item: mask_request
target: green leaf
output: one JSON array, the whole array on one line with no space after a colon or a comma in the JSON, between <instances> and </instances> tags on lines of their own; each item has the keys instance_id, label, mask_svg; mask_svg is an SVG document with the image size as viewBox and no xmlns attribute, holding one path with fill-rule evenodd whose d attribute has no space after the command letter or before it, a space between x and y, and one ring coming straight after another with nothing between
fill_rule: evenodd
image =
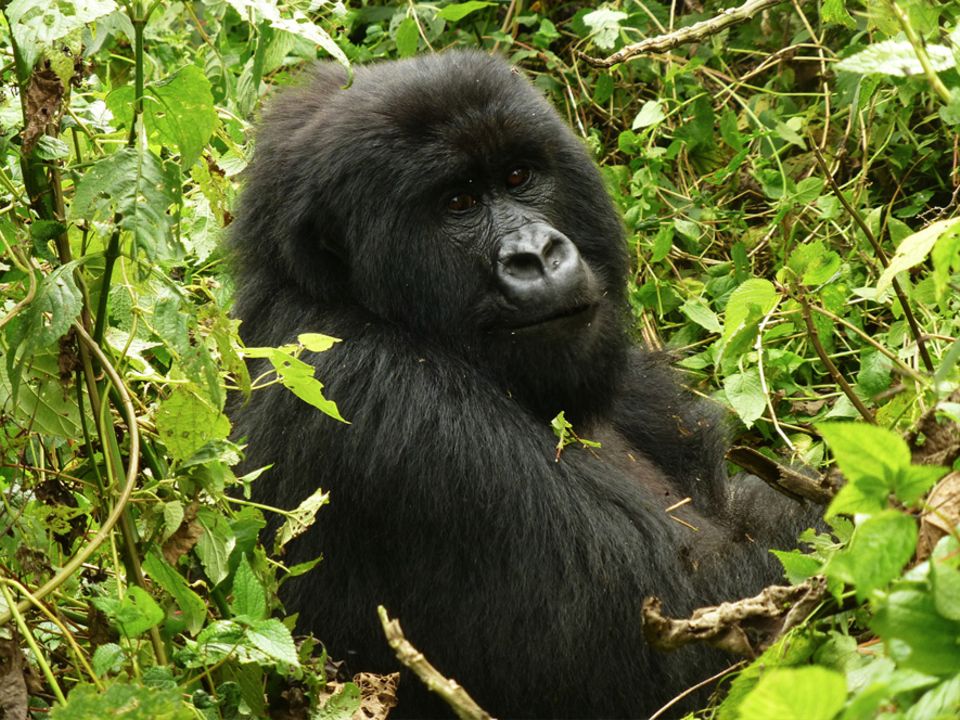
<instances>
[{"instance_id":1,"label":"green leaf","mask_svg":"<svg viewBox=\"0 0 960 720\"><path fill-rule=\"evenodd\" d=\"M296 347L285 347L281 348L245 348L242 354L252 358L265 358L271 363L281 383L301 399L317 408L329 416L346 423L340 414L335 402L326 399L322 392L323 384L314 377L315 367L292 355ZM327 341L318 339L325 336L311 337L311 333L306 335L308 342L326 348Z\"/></svg>"},{"instance_id":2,"label":"green leaf","mask_svg":"<svg viewBox=\"0 0 960 720\"><path fill-rule=\"evenodd\" d=\"M780 298L773 284L768 280L753 278L745 281L731 293L727 303L722 335L718 343L721 349L720 359L735 359L750 348L757 336L760 323L765 315L775 308Z\"/></svg>"},{"instance_id":3,"label":"green leaf","mask_svg":"<svg viewBox=\"0 0 960 720\"><path fill-rule=\"evenodd\" d=\"M848 546L832 556L823 569L823 574L830 578L842 581L853 586L859 599L864 600L876 589L881 589L898 576L912 557L916 547L917 533L916 521L912 517L895 510L888 510L866 518L856 528Z\"/></svg>"},{"instance_id":4,"label":"green leaf","mask_svg":"<svg viewBox=\"0 0 960 720\"><path fill-rule=\"evenodd\" d=\"M199 67L188 65L160 81L149 84L144 88L143 118L150 136L156 135L163 143L175 146L180 151L182 168L186 171L196 162L213 133L218 122L210 82ZM128 126L132 121L135 89L127 84L108 96L107 103L113 113L122 124Z\"/></svg>"},{"instance_id":5,"label":"green leaf","mask_svg":"<svg viewBox=\"0 0 960 720\"><path fill-rule=\"evenodd\" d=\"M496 5L495 3L478 0L468 0L468 2L451 4L444 7L437 13L439 17L450 22L456 23L468 15L478 10Z\"/></svg>"},{"instance_id":6,"label":"green leaf","mask_svg":"<svg viewBox=\"0 0 960 720\"><path fill-rule=\"evenodd\" d=\"M815 556L806 554L799 551L786 551L770 550L772 554L778 558L784 568L787 577L790 583L797 584L810 577L820 573L822 565L821 561Z\"/></svg>"},{"instance_id":7,"label":"green leaf","mask_svg":"<svg viewBox=\"0 0 960 720\"><path fill-rule=\"evenodd\" d=\"M167 563L155 549L150 549L143 563L143 569L146 574L174 599L177 606L182 613L187 632L194 636L201 629L206 619L206 606L203 599L191 589L184 578L177 570Z\"/></svg>"},{"instance_id":8,"label":"green leaf","mask_svg":"<svg viewBox=\"0 0 960 720\"><path fill-rule=\"evenodd\" d=\"M7 362L0 362L0 409L8 418L12 418L20 427L51 436L75 441L81 434L80 415L74 394L66 393L60 380L57 355L50 353L43 353L31 357L27 367L23 367L21 375L16 375L18 369L9 367ZM16 383L9 376L12 371L16 377Z\"/></svg>"},{"instance_id":9,"label":"green leaf","mask_svg":"<svg viewBox=\"0 0 960 720\"><path fill-rule=\"evenodd\" d=\"M859 52L838 62L833 66L836 70L862 74L879 74L891 76L906 76L923 74L924 70L916 55L914 48L909 41L891 39L874 44ZM927 43L925 47L934 71L939 72L953 68L956 63L950 48L943 45Z\"/></svg>"},{"instance_id":10,"label":"green leaf","mask_svg":"<svg viewBox=\"0 0 960 720\"><path fill-rule=\"evenodd\" d=\"M5 8L4 13L13 33L14 38L27 66L32 69L45 46L49 46L73 32L84 28L97 19L115 11L118 7L114 0L14 0Z\"/></svg>"},{"instance_id":11,"label":"green leaf","mask_svg":"<svg viewBox=\"0 0 960 720\"><path fill-rule=\"evenodd\" d=\"M724 391L727 399L747 428L752 427L755 421L762 416L767 404L767 398L762 388L758 368L751 368L743 372L728 376L724 380Z\"/></svg>"},{"instance_id":12,"label":"green leaf","mask_svg":"<svg viewBox=\"0 0 960 720\"><path fill-rule=\"evenodd\" d=\"M948 535L940 540L935 548L930 561L930 576L936 610L939 614L948 619L960 622L960 543L953 537Z\"/></svg>"},{"instance_id":13,"label":"green leaf","mask_svg":"<svg viewBox=\"0 0 960 720\"><path fill-rule=\"evenodd\" d=\"M703 299L699 298L690 298L680 307L680 311L689 319L710 332L719 334L722 330L720 322L718 317Z\"/></svg>"},{"instance_id":14,"label":"green leaf","mask_svg":"<svg viewBox=\"0 0 960 720\"><path fill-rule=\"evenodd\" d=\"M133 148L124 148L100 160L85 173L77 186L68 215L69 219L76 221L83 220L111 224L115 223L115 214L119 213L121 229L132 232L137 247L142 248L150 258L167 255L177 257L180 251L170 234L171 219L167 211L178 199L179 185L179 170L175 164L163 162L151 153Z\"/></svg>"},{"instance_id":15,"label":"green leaf","mask_svg":"<svg viewBox=\"0 0 960 720\"><path fill-rule=\"evenodd\" d=\"M330 349L337 343L341 342L341 339L317 333L303 333L297 336L298 342L304 346L308 350L314 352L324 352Z\"/></svg>"},{"instance_id":16,"label":"green leaf","mask_svg":"<svg viewBox=\"0 0 960 720\"><path fill-rule=\"evenodd\" d=\"M47 346L55 342L66 333L82 309L82 295L73 276L78 262L74 261L60 267L41 279L35 297L26 310L19 333L26 342L24 352L29 353L35 348Z\"/></svg>"},{"instance_id":17,"label":"green leaf","mask_svg":"<svg viewBox=\"0 0 960 720\"><path fill-rule=\"evenodd\" d=\"M603 50L612 50L617 42L620 32L620 23L628 17L626 13L605 8L601 8L583 15L583 23L591 29L591 39L596 46Z\"/></svg>"},{"instance_id":18,"label":"green leaf","mask_svg":"<svg viewBox=\"0 0 960 720\"><path fill-rule=\"evenodd\" d=\"M119 672L123 664L126 660L126 655L122 648L115 643L107 643L98 647L95 651L92 658L92 666L96 674L101 678L110 673Z\"/></svg>"},{"instance_id":19,"label":"green leaf","mask_svg":"<svg viewBox=\"0 0 960 720\"><path fill-rule=\"evenodd\" d=\"M843 707L847 696L846 679L839 673L817 665L793 668L775 668L763 675L756 686L743 700L739 708L739 719L744 720L832 720Z\"/></svg>"},{"instance_id":20,"label":"green leaf","mask_svg":"<svg viewBox=\"0 0 960 720\"><path fill-rule=\"evenodd\" d=\"M191 720L196 716L182 702L182 691L178 688L145 687L138 684L127 684L118 682L110 686L104 691L92 685L78 685L72 689L64 706L54 705L50 713L51 720L103 720L107 718L119 720Z\"/></svg>"},{"instance_id":21,"label":"green leaf","mask_svg":"<svg viewBox=\"0 0 960 720\"><path fill-rule=\"evenodd\" d=\"M909 708L905 716L905 720L953 720L960 715L960 676L956 676L941 683L924 694L913 704Z\"/></svg>"},{"instance_id":22,"label":"green leaf","mask_svg":"<svg viewBox=\"0 0 960 720\"><path fill-rule=\"evenodd\" d=\"M878 480L883 482L884 486L892 490L897 475L910 466L911 460L910 450L906 443L899 435L886 429L864 423L852 422L822 423L816 426L833 453L839 467L849 482L856 483L861 480Z\"/></svg>"},{"instance_id":23,"label":"green leaf","mask_svg":"<svg viewBox=\"0 0 960 720\"><path fill-rule=\"evenodd\" d=\"M138 586L129 586L122 598L110 614L122 634L129 638L136 638L164 620L164 611L147 592Z\"/></svg>"},{"instance_id":24,"label":"green leaf","mask_svg":"<svg viewBox=\"0 0 960 720\"><path fill-rule=\"evenodd\" d=\"M851 29L856 28L856 22L846 10L844 0L824 0L820 13L822 22L830 24L838 24Z\"/></svg>"},{"instance_id":25,"label":"green leaf","mask_svg":"<svg viewBox=\"0 0 960 720\"><path fill-rule=\"evenodd\" d=\"M956 641L960 634L960 623L945 618L937 612L933 595L919 590L901 590L892 593L880 604L869 627L885 641L888 655L900 665L928 674L943 677L960 673L960 644Z\"/></svg>"},{"instance_id":26,"label":"green leaf","mask_svg":"<svg viewBox=\"0 0 960 720\"><path fill-rule=\"evenodd\" d=\"M233 580L231 609L236 616L242 616L254 620L264 620L267 616L267 610L265 590L250 566L246 555L242 555L238 564Z\"/></svg>"},{"instance_id":27,"label":"green leaf","mask_svg":"<svg viewBox=\"0 0 960 720\"><path fill-rule=\"evenodd\" d=\"M251 624L246 631L246 636L252 645L269 657L297 668L299 663L296 646L289 630L281 621L275 618L271 618Z\"/></svg>"},{"instance_id":28,"label":"green leaf","mask_svg":"<svg viewBox=\"0 0 960 720\"><path fill-rule=\"evenodd\" d=\"M650 100L645 102L635 117L631 125L631 129L635 131L639 129L655 126L662 122L666 117L659 101L654 100Z\"/></svg>"},{"instance_id":29,"label":"green leaf","mask_svg":"<svg viewBox=\"0 0 960 720\"><path fill-rule=\"evenodd\" d=\"M157 430L166 448L176 460L185 461L211 440L223 440L229 436L231 425L226 415L203 399L186 386L177 386L168 398L162 401L156 413Z\"/></svg>"},{"instance_id":30,"label":"green leaf","mask_svg":"<svg viewBox=\"0 0 960 720\"><path fill-rule=\"evenodd\" d=\"M885 268L877 282L877 292L882 293L890 286L894 277L899 273L924 262L941 236L950 231L952 238L960 229L960 219L954 218L932 223L921 230L905 238L899 245L887 268Z\"/></svg>"},{"instance_id":31,"label":"green leaf","mask_svg":"<svg viewBox=\"0 0 960 720\"><path fill-rule=\"evenodd\" d=\"M907 505L915 506L933 486L949 469L941 466L912 465L901 472L895 480L894 492L898 499Z\"/></svg>"},{"instance_id":32,"label":"green leaf","mask_svg":"<svg viewBox=\"0 0 960 720\"><path fill-rule=\"evenodd\" d=\"M197 521L204 531L199 538L195 549L206 574L213 585L217 585L229 575L229 557L236 543L236 537L223 515L209 508L203 507L198 512Z\"/></svg>"},{"instance_id":33,"label":"green leaf","mask_svg":"<svg viewBox=\"0 0 960 720\"><path fill-rule=\"evenodd\" d=\"M401 58L414 56L419 46L419 29L416 20L412 17L408 16L403 19L396 28L395 38L398 54Z\"/></svg>"}]
</instances>

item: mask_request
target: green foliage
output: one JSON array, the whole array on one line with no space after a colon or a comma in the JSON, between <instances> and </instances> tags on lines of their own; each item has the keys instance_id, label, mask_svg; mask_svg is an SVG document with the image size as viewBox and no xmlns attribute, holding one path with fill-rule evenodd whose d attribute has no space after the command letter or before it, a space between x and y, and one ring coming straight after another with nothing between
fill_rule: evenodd
<instances>
[{"instance_id":1,"label":"green foliage","mask_svg":"<svg viewBox=\"0 0 960 720\"><path fill-rule=\"evenodd\" d=\"M914 461L932 427L960 420L960 238L955 148L960 116L960 3L919 0L783 3L716 35L598 70L574 51L595 56L716 16L731 3L623 2L586 5L474 1L311 3L287 0L163 3L103 0L14 0L5 6L0 38L8 52L0 110L0 290L0 562L3 587L16 596L15 576L58 613L62 628L31 609L21 616L37 645L26 656L47 687L33 699L37 717L266 717L291 692L306 697L305 717L348 717L361 703L356 685L326 693L325 657L310 640L295 642L275 593L283 578L308 572L321 558L286 568L280 555L286 543L322 520L329 497L320 487L282 519L269 552L257 542L268 511L242 499L259 471L238 478L232 470L242 455L224 410L229 392L244 396L278 383L334 420L344 420L309 363L312 353L338 351L321 327L276 348L243 348L228 312L233 291L221 243L250 149L250 124L263 96L318 58L349 65L451 47L495 48L525 69L594 152L623 216L635 265L628 292L639 331L677 357L693 388L727 405L742 442L822 472L833 459L847 482L828 507L829 532L804 532L805 550L777 552L791 583L822 573L832 596L816 614L740 671L723 702L701 714L723 718L948 718L960 709L960 543L952 516L943 537L923 554L928 493L948 468ZM572 442L591 448L560 414L553 422L558 456ZM269 372L250 379L243 358L266 359ZM79 335L90 335L103 360Z\"/></svg>"}]
</instances>

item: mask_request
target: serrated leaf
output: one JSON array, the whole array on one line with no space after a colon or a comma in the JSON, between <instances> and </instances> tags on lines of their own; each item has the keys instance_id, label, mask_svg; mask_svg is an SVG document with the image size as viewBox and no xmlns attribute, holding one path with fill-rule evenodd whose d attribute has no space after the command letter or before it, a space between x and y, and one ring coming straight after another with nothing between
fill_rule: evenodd
<instances>
[{"instance_id":1,"label":"serrated leaf","mask_svg":"<svg viewBox=\"0 0 960 720\"><path fill-rule=\"evenodd\" d=\"M904 667L939 677L950 676L960 672L960 644L956 641L960 634L960 622L947 619L937 612L933 595L929 592L916 590L902 590L891 593L880 603L869 627L885 641L888 656Z\"/></svg>"},{"instance_id":2,"label":"serrated leaf","mask_svg":"<svg viewBox=\"0 0 960 720\"><path fill-rule=\"evenodd\" d=\"M246 636L252 645L269 657L295 667L299 666L297 650L290 631L281 621L275 618L271 618L251 624L246 631Z\"/></svg>"},{"instance_id":3,"label":"serrated leaf","mask_svg":"<svg viewBox=\"0 0 960 720\"><path fill-rule=\"evenodd\" d=\"M352 68L346 54L328 33L322 28L314 23L300 11L294 11L291 18L284 18L270 19L271 26L278 30L285 31L309 41L320 47L329 55L342 65L347 71L349 76L352 76Z\"/></svg>"},{"instance_id":4,"label":"serrated leaf","mask_svg":"<svg viewBox=\"0 0 960 720\"><path fill-rule=\"evenodd\" d=\"M75 396L65 392L60 381L56 355L44 353L32 356L28 368L11 367L7 362L0 362L0 410L20 427L54 437L74 440L81 434L80 415ZM10 372L15 374L16 381L11 379Z\"/></svg>"},{"instance_id":5,"label":"serrated leaf","mask_svg":"<svg viewBox=\"0 0 960 720\"><path fill-rule=\"evenodd\" d=\"M905 76L923 74L924 70L916 55L914 48L909 41L891 39L874 44L859 52L840 61L834 66L837 70L862 74L880 74L892 76ZM950 48L937 44L926 44L926 49L932 67L935 72L940 72L954 67L956 63Z\"/></svg>"},{"instance_id":6,"label":"serrated leaf","mask_svg":"<svg viewBox=\"0 0 960 720\"><path fill-rule=\"evenodd\" d=\"M218 121L210 83L200 68L189 64L162 80L147 85L144 89L143 118L150 136L156 135L162 142L179 150L183 169L188 170L198 158L215 130ZM135 89L127 84L107 97L107 103L119 122L127 127L132 121Z\"/></svg>"},{"instance_id":7,"label":"serrated leaf","mask_svg":"<svg viewBox=\"0 0 960 720\"><path fill-rule=\"evenodd\" d=\"M468 15L481 9L495 5L495 3L478 0L468 0L468 2L450 4L442 8L438 13L439 17L450 22L457 22Z\"/></svg>"},{"instance_id":8,"label":"serrated leaf","mask_svg":"<svg viewBox=\"0 0 960 720\"><path fill-rule=\"evenodd\" d=\"M742 331L746 325L747 318L757 313L751 313L751 308L757 308L761 317L774 308L779 300L779 296L773 284L769 280L753 278L745 281L731 294L727 304L723 330L723 340L729 340L735 334Z\"/></svg>"},{"instance_id":9,"label":"serrated leaf","mask_svg":"<svg viewBox=\"0 0 960 720\"><path fill-rule=\"evenodd\" d=\"M41 279L33 300L27 307L18 335L22 335L26 343L24 352L30 353L33 348L44 347L53 343L65 334L78 316L82 308L82 295L76 283L73 273L77 266L77 260L63 265Z\"/></svg>"},{"instance_id":10,"label":"serrated leaf","mask_svg":"<svg viewBox=\"0 0 960 720\"><path fill-rule=\"evenodd\" d=\"M10 27L24 61L28 68L32 68L45 46L51 45L75 31L80 30L99 18L118 10L115 0L45 0L41 2L34 0L14 0L4 9L4 14Z\"/></svg>"},{"instance_id":11,"label":"serrated leaf","mask_svg":"<svg viewBox=\"0 0 960 720\"><path fill-rule=\"evenodd\" d=\"M77 186L68 216L72 220L96 221L109 224L114 223L116 213L120 214L120 227L134 234L135 246L141 248L149 257L166 256L176 257L180 252L170 233L171 220L167 210L176 203L179 190L179 170L174 163L164 163L151 153L133 148L125 148L100 160L87 171Z\"/></svg>"},{"instance_id":12,"label":"serrated leaf","mask_svg":"<svg viewBox=\"0 0 960 720\"><path fill-rule=\"evenodd\" d=\"M932 223L921 230L903 239L899 245L887 268L885 268L877 282L877 293L883 293L891 284L893 279L898 273L909 269L925 261L939 239L948 232L952 235L960 231L960 219L953 218Z\"/></svg>"},{"instance_id":13,"label":"serrated leaf","mask_svg":"<svg viewBox=\"0 0 960 720\"><path fill-rule=\"evenodd\" d=\"M848 481L855 483L862 479L870 479L882 481L885 486L893 490L896 476L903 470L910 466L911 458L909 448L904 440L894 432L875 426L862 423L851 422L849 423L823 423L816 426L835 456L838 465Z\"/></svg>"},{"instance_id":14,"label":"serrated leaf","mask_svg":"<svg viewBox=\"0 0 960 720\"><path fill-rule=\"evenodd\" d=\"M766 407L766 395L762 390L758 368L751 368L743 372L728 376L724 381L724 391L727 399L747 428L752 427L754 423L763 413Z\"/></svg>"},{"instance_id":15,"label":"serrated leaf","mask_svg":"<svg viewBox=\"0 0 960 720\"><path fill-rule=\"evenodd\" d=\"M236 543L236 539L232 530L224 517L220 514L208 508L200 508L197 517L197 521L204 531L198 540L195 549L205 572L213 585L217 585L229 575L229 557Z\"/></svg>"},{"instance_id":16,"label":"serrated leaf","mask_svg":"<svg viewBox=\"0 0 960 720\"><path fill-rule=\"evenodd\" d=\"M913 556L917 538L917 523L912 517L895 510L890 510L878 513L862 521L856 528L848 546L832 556L823 569L823 575L852 585L859 599L866 600L874 590L883 588L900 574L906 564Z\"/></svg>"},{"instance_id":17,"label":"serrated leaf","mask_svg":"<svg viewBox=\"0 0 960 720\"><path fill-rule=\"evenodd\" d=\"M229 436L231 426L229 420L224 414L185 386L178 386L168 398L162 401L156 415L157 430L168 451L176 460L183 461L187 460L204 445L212 440L222 440Z\"/></svg>"},{"instance_id":18,"label":"serrated leaf","mask_svg":"<svg viewBox=\"0 0 960 720\"><path fill-rule=\"evenodd\" d=\"M237 616L243 616L252 620L264 620L267 615L267 610L265 590L250 566L246 556L242 554L233 578L231 611Z\"/></svg>"},{"instance_id":19,"label":"serrated leaf","mask_svg":"<svg viewBox=\"0 0 960 720\"><path fill-rule=\"evenodd\" d=\"M107 643L98 647L94 653L91 662L94 671L99 677L103 677L109 673L118 672L126 660L126 655L122 648L115 643Z\"/></svg>"},{"instance_id":20,"label":"serrated leaf","mask_svg":"<svg viewBox=\"0 0 960 720\"><path fill-rule=\"evenodd\" d=\"M845 677L837 672L817 665L793 668L774 668L765 673L754 688L743 700L739 707L739 720L832 720L843 707L846 700L847 691Z\"/></svg>"},{"instance_id":21,"label":"serrated leaf","mask_svg":"<svg viewBox=\"0 0 960 720\"><path fill-rule=\"evenodd\" d=\"M600 8L584 15L583 20L584 24L591 29L591 39L598 48L605 50L612 50L618 40L620 32L620 23L628 17L626 13L605 8Z\"/></svg>"},{"instance_id":22,"label":"serrated leaf","mask_svg":"<svg viewBox=\"0 0 960 720\"><path fill-rule=\"evenodd\" d=\"M824 0L820 11L822 22L827 23L838 24L851 29L856 28L856 22L846 10L844 0Z\"/></svg>"},{"instance_id":23,"label":"serrated leaf","mask_svg":"<svg viewBox=\"0 0 960 720\"><path fill-rule=\"evenodd\" d=\"M182 703L182 692L179 688L145 687L141 685L117 682L104 689L90 685L77 685L71 691L64 706L54 705L50 713L51 720L103 720L107 718L119 720L192 720L196 716Z\"/></svg>"}]
</instances>

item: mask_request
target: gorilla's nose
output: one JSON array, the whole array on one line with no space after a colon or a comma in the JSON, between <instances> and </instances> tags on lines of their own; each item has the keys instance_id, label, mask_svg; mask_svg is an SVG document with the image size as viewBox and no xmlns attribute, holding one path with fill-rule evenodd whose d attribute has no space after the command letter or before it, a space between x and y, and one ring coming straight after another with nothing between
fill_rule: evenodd
<instances>
[{"instance_id":1,"label":"gorilla's nose","mask_svg":"<svg viewBox=\"0 0 960 720\"><path fill-rule=\"evenodd\" d=\"M551 227L541 224L530 224L510 234L502 240L497 259L496 277L507 299L521 305L540 305L560 307L567 304L581 289L586 279L585 267L577 248L566 236Z\"/></svg>"}]
</instances>

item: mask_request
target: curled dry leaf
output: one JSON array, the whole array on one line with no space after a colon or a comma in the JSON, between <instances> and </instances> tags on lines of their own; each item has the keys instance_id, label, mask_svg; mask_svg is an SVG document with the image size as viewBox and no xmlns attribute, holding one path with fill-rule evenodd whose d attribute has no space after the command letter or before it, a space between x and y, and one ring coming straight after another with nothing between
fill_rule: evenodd
<instances>
[{"instance_id":1,"label":"curled dry leaf","mask_svg":"<svg viewBox=\"0 0 960 720\"><path fill-rule=\"evenodd\" d=\"M660 598L649 597L644 600L642 612L645 638L659 650L672 650L694 642L704 642L732 653L753 658L791 628L802 622L821 602L827 590L823 577L815 577L795 586L769 586L756 596L712 607L698 608L687 619L677 619L663 616Z\"/></svg>"}]
</instances>

